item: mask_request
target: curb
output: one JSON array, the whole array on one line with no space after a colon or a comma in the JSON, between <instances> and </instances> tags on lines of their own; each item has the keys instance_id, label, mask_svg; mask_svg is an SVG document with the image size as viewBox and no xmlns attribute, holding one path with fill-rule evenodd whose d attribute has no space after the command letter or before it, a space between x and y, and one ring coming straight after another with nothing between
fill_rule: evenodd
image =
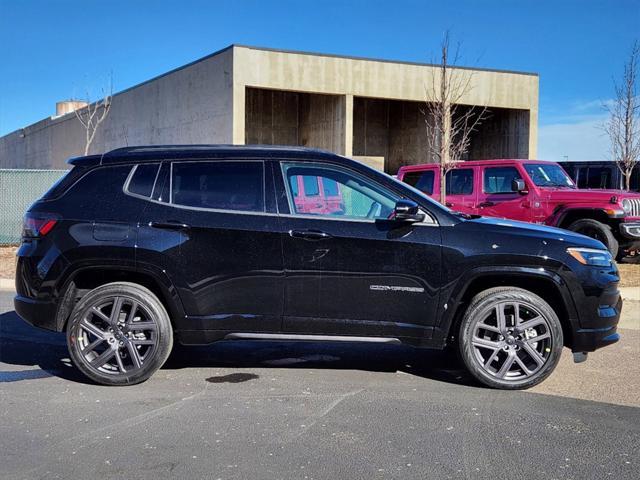
<instances>
[{"instance_id":1,"label":"curb","mask_svg":"<svg viewBox=\"0 0 640 480\"><path fill-rule=\"evenodd\" d=\"M12 292L15 288L15 279L8 279L0 278L0 290L12 290Z\"/></svg>"}]
</instances>

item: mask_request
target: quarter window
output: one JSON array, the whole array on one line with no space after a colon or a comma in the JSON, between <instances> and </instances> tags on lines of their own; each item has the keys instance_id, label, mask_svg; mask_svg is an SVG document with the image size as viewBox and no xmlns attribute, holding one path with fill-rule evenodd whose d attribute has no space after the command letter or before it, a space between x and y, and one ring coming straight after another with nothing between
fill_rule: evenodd
<instances>
[{"instance_id":1,"label":"quarter window","mask_svg":"<svg viewBox=\"0 0 640 480\"><path fill-rule=\"evenodd\" d=\"M151 197L151 196L158 172L159 164L141 164L134 166L135 170L129 182L127 189L130 193L146 197Z\"/></svg>"},{"instance_id":2,"label":"quarter window","mask_svg":"<svg viewBox=\"0 0 640 480\"><path fill-rule=\"evenodd\" d=\"M492 194L513 193L512 186L512 181L523 178L515 167L493 167L491 168L485 168L484 173L484 192Z\"/></svg>"},{"instance_id":3,"label":"quarter window","mask_svg":"<svg viewBox=\"0 0 640 480\"><path fill-rule=\"evenodd\" d=\"M446 175L446 195L468 195L473 193L473 169L467 169L458 169L450 170Z\"/></svg>"},{"instance_id":4,"label":"quarter window","mask_svg":"<svg viewBox=\"0 0 640 480\"><path fill-rule=\"evenodd\" d=\"M290 188L288 193L291 210L293 214L356 219L387 219L392 212L399 197L381 186L361 176L338 167L315 164L283 164L283 170L287 185L291 186L291 179L300 176L311 185L318 185L322 183L325 195L308 198L309 194L305 187L305 196L294 197Z\"/></svg>"},{"instance_id":5,"label":"quarter window","mask_svg":"<svg viewBox=\"0 0 640 480\"><path fill-rule=\"evenodd\" d=\"M221 161L217 162L178 162L173 164L172 171L172 203L187 206L200 208L260 212L264 211L264 175L262 162L228 162Z\"/></svg>"}]
</instances>

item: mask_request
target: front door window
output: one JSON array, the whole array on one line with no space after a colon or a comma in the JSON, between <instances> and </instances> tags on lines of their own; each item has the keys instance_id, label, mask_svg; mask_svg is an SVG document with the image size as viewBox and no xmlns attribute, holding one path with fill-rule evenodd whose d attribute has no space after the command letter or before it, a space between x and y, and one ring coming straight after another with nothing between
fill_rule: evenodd
<instances>
[{"instance_id":1,"label":"front door window","mask_svg":"<svg viewBox=\"0 0 640 480\"><path fill-rule=\"evenodd\" d=\"M285 163L283 169L287 187L291 213L299 215L309 215L334 218L370 220L385 219L389 217L393 211L395 204L400 197L394 193L367 179L342 168L328 165Z\"/></svg>"}]
</instances>

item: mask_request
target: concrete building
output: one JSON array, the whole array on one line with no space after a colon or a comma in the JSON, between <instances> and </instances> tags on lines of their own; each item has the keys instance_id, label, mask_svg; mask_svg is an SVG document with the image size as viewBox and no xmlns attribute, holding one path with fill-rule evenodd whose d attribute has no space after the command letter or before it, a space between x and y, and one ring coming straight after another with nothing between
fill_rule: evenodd
<instances>
[{"instance_id":1,"label":"concrete building","mask_svg":"<svg viewBox=\"0 0 640 480\"><path fill-rule=\"evenodd\" d=\"M402 165L428 162L424 116L425 87L438 70L432 65L287 51L233 45L225 49L114 95L110 113L98 131L90 153L98 153L126 145L219 143L300 145L321 148L363 160L392 174ZM538 78L536 74L495 70L458 68L454 74L471 76L471 87L460 101L461 105L489 107L490 116L473 136L469 158L535 158L537 145ZM60 116L48 118L0 138L0 168L65 168L65 160L84 151L84 132L73 112L65 113L80 105L59 105Z\"/></svg>"}]
</instances>

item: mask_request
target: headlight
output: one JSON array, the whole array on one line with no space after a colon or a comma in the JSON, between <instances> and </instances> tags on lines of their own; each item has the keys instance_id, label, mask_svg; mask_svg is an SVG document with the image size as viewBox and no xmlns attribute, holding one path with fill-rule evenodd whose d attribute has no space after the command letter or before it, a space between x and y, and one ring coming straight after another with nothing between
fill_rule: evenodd
<instances>
[{"instance_id":1,"label":"headlight","mask_svg":"<svg viewBox=\"0 0 640 480\"><path fill-rule=\"evenodd\" d=\"M630 200L628 199L623 199L622 202L622 208L624 212L626 215L630 215L632 211L632 205Z\"/></svg>"},{"instance_id":2,"label":"headlight","mask_svg":"<svg viewBox=\"0 0 640 480\"><path fill-rule=\"evenodd\" d=\"M607 267L611 265L612 261L612 256L608 251L588 248L568 248L567 252L580 263L584 265Z\"/></svg>"}]
</instances>

